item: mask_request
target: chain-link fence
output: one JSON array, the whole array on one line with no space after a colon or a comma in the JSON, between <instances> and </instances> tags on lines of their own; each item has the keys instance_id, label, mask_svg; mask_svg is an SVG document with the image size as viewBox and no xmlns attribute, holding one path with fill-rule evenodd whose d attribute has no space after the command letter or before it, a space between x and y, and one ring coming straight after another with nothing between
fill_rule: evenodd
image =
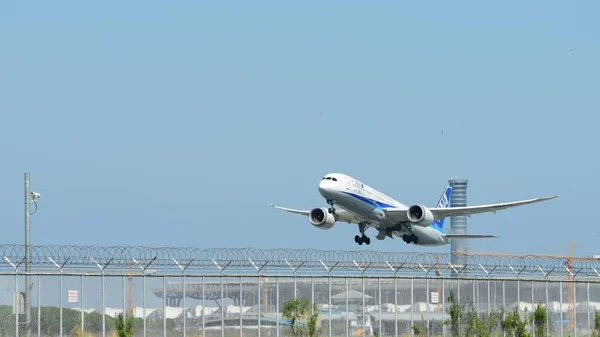
<instances>
[{"instance_id":1,"label":"chain-link fence","mask_svg":"<svg viewBox=\"0 0 600 337\"><path fill-rule=\"evenodd\" d=\"M5 254L0 274L0 336L119 336L119 315L130 318L135 336L292 336L292 322L284 309L295 299L307 300L309 313L318 313L316 320L317 332L323 336L449 336L521 336L524 331L534 337L557 336L597 336L600 323L600 276L592 262L585 268L562 267L560 272L547 265L521 266L484 264L459 266L415 259L409 262L376 259L344 260L341 251L339 260L298 261L290 254L260 260L248 250L245 260L222 258L207 261L187 256L158 257L141 254L125 258L121 255L83 258L71 250L43 258L34 248L30 272L26 275L22 269L27 260L15 254ZM296 326L303 327L308 323L301 318ZM498 269L512 271L508 273L494 273ZM28 297L31 307L27 308Z\"/></svg>"}]
</instances>

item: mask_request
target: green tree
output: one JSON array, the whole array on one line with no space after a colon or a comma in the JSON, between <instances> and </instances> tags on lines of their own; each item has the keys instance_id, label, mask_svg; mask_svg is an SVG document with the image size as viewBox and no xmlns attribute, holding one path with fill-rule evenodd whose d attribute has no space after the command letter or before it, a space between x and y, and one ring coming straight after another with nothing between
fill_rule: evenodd
<instances>
[{"instance_id":1,"label":"green tree","mask_svg":"<svg viewBox=\"0 0 600 337\"><path fill-rule=\"evenodd\" d=\"M464 320L465 312L465 305L458 302L455 296L453 291L450 291L450 294L447 300L448 300L449 306L447 310L451 318L443 323L446 324L450 324L452 337L460 337L461 333L460 324Z\"/></svg>"},{"instance_id":2,"label":"green tree","mask_svg":"<svg viewBox=\"0 0 600 337\"><path fill-rule=\"evenodd\" d=\"M115 324L118 336L121 337L130 337L134 335L133 324L134 321L132 316L130 315L125 318L124 318L122 313L121 313L116 317Z\"/></svg>"},{"instance_id":3,"label":"green tree","mask_svg":"<svg viewBox=\"0 0 600 337\"><path fill-rule=\"evenodd\" d=\"M596 337L600 337L600 312L596 311L595 310L594 324L592 334L592 336Z\"/></svg>"},{"instance_id":4,"label":"green tree","mask_svg":"<svg viewBox=\"0 0 600 337\"><path fill-rule=\"evenodd\" d=\"M505 318L502 322L502 328L506 331L508 336L513 337L531 337L531 334L527 332L527 327L533 317L529 316L521 317L518 311L518 307L515 307Z\"/></svg>"},{"instance_id":5,"label":"green tree","mask_svg":"<svg viewBox=\"0 0 600 337\"><path fill-rule=\"evenodd\" d=\"M320 313L314 303L311 309L308 299L305 298L301 300L297 299L291 300L285 303L282 311L283 317L284 317L290 320L292 335L298 337L314 337L320 335L321 330L319 325L320 319Z\"/></svg>"},{"instance_id":6,"label":"green tree","mask_svg":"<svg viewBox=\"0 0 600 337\"><path fill-rule=\"evenodd\" d=\"M548 314L548 310L540 304L538 304L535 309L533 313L533 319L535 330L535 337L547 337L547 326Z\"/></svg>"}]
</instances>

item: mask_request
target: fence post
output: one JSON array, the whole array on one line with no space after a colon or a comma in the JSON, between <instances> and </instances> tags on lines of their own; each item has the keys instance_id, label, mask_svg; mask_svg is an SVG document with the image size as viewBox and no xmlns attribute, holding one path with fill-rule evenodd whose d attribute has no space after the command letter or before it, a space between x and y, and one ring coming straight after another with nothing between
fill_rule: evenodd
<instances>
[{"instance_id":1,"label":"fence post","mask_svg":"<svg viewBox=\"0 0 600 337\"><path fill-rule=\"evenodd\" d=\"M348 284L348 279L349 278L345 277L345 336L348 337L349 337L349 325L348 327L349 321L349 317L348 313L349 309L348 293L349 289Z\"/></svg>"},{"instance_id":2,"label":"fence post","mask_svg":"<svg viewBox=\"0 0 600 337\"><path fill-rule=\"evenodd\" d=\"M562 281L559 281L559 290L560 308L560 321L559 319L560 325L560 336L562 337L563 335L563 305L562 286Z\"/></svg>"},{"instance_id":3,"label":"fence post","mask_svg":"<svg viewBox=\"0 0 600 337\"><path fill-rule=\"evenodd\" d=\"M279 305L279 282L278 277L275 277L276 289L276 336L279 337L280 337L280 333L279 322L280 322L279 315L280 310ZM241 311L241 306L240 308L240 313Z\"/></svg>"},{"instance_id":4,"label":"fence post","mask_svg":"<svg viewBox=\"0 0 600 337\"><path fill-rule=\"evenodd\" d=\"M37 290L38 304L38 311L37 315L38 323L38 337L41 337L41 276L42 275L38 274L38 285ZM82 291L82 300L81 304L83 308L83 289ZM82 322L82 334L83 332L83 320Z\"/></svg>"},{"instance_id":5,"label":"fence post","mask_svg":"<svg viewBox=\"0 0 600 337\"><path fill-rule=\"evenodd\" d=\"M242 289L243 287L243 283L242 276L240 276L239 286L240 285L239 291L240 313L240 321L239 319L240 327L240 337L243 337L243 309L242 311L243 303L243 293ZM204 331L203 334L204 336Z\"/></svg>"},{"instance_id":6,"label":"fence post","mask_svg":"<svg viewBox=\"0 0 600 337\"><path fill-rule=\"evenodd\" d=\"M67 258L65 262L61 265L58 264L50 257L47 258L58 268L60 273L59 278L60 300L59 318L60 332L60 336L62 337L63 335L63 283L62 285L63 277L63 269L67 262L69 261L70 257Z\"/></svg>"},{"instance_id":7,"label":"fence post","mask_svg":"<svg viewBox=\"0 0 600 337\"><path fill-rule=\"evenodd\" d=\"M586 282L586 293L587 307L587 311L588 329L588 337L591 337L591 324L590 319L591 321L590 314L590 305L589 286L589 282L590 281Z\"/></svg>"},{"instance_id":8,"label":"fence post","mask_svg":"<svg viewBox=\"0 0 600 337\"><path fill-rule=\"evenodd\" d=\"M411 336L414 336L413 325L414 327L414 279L415 278L411 277L410 287L411 301L411 321L410 328L409 326Z\"/></svg>"},{"instance_id":9,"label":"fence post","mask_svg":"<svg viewBox=\"0 0 600 337\"><path fill-rule=\"evenodd\" d=\"M181 269L182 277L182 305L183 311L182 309L183 327L183 336L185 337L186 335L186 324L187 318L186 297L186 292L185 279L186 277L185 272L187 268L191 265L194 260L195 259L191 259L185 266L182 266L174 257L173 260L177 266ZM203 307L203 311L204 313L204 309Z\"/></svg>"},{"instance_id":10,"label":"fence post","mask_svg":"<svg viewBox=\"0 0 600 337\"><path fill-rule=\"evenodd\" d=\"M503 307L502 314L502 319L504 320L506 317L506 305L505 286L505 280L502 280L502 309ZM506 332L504 328L503 331L503 337L506 337Z\"/></svg>"},{"instance_id":11,"label":"fence post","mask_svg":"<svg viewBox=\"0 0 600 337\"><path fill-rule=\"evenodd\" d=\"M202 336L206 336L205 329L205 311L206 313L205 306L205 276L202 276Z\"/></svg>"},{"instance_id":12,"label":"fence post","mask_svg":"<svg viewBox=\"0 0 600 337\"><path fill-rule=\"evenodd\" d=\"M132 258L132 259L138 266L142 271L143 286L143 290L142 299L143 304L142 308L143 312L143 336L146 337L147 333L147 329L146 310L146 270L157 258L156 256L148 262L145 266L142 266L136 259Z\"/></svg>"},{"instance_id":13,"label":"fence post","mask_svg":"<svg viewBox=\"0 0 600 337\"><path fill-rule=\"evenodd\" d=\"M85 323L84 306L84 275L81 275L80 282L80 293L81 299L80 299L81 319L81 330L82 336L85 336L85 326L84 321ZM38 296L38 302L39 300L39 294ZM40 335L38 332L38 336L40 336ZM39 328L38 331L39 332Z\"/></svg>"},{"instance_id":14,"label":"fence post","mask_svg":"<svg viewBox=\"0 0 600 337\"><path fill-rule=\"evenodd\" d=\"M394 337L398 337L398 321L397 314L398 310L397 295L398 291L397 290L397 280L396 275L398 271L402 268L405 263L403 263L396 269L394 269L390 263L386 261L387 266L394 272L393 277L394 275L394 302L395 306L394 313Z\"/></svg>"},{"instance_id":15,"label":"fence post","mask_svg":"<svg viewBox=\"0 0 600 337\"><path fill-rule=\"evenodd\" d=\"M166 337L167 335L167 327L166 329L167 321L166 317L167 312L167 308L166 297L167 297L166 290L166 276L164 276L162 277L163 281L163 336Z\"/></svg>"},{"instance_id":16,"label":"fence post","mask_svg":"<svg viewBox=\"0 0 600 337\"><path fill-rule=\"evenodd\" d=\"M441 297L442 295L442 320L443 322L443 316L445 312L445 281L443 278L441 281L442 292ZM446 329L444 324L442 324L442 336L445 337L446 337Z\"/></svg>"},{"instance_id":17,"label":"fence post","mask_svg":"<svg viewBox=\"0 0 600 337\"><path fill-rule=\"evenodd\" d=\"M106 323L105 319L106 319L105 296L105 291L104 272L105 268L113 261L113 257L103 266L100 265L94 258L90 258L98 267L101 271L101 290L102 296L101 294L102 308L102 336L105 337L106 335ZM61 306L62 304L62 296L61 298ZM62 306L61 308L61 313L62 311ZM62 330L62 325L61 327L61 332ZM61 272L62 274L62 269ZM62 337L62 332L61 335Z\"/></svg>"}]
</instances>

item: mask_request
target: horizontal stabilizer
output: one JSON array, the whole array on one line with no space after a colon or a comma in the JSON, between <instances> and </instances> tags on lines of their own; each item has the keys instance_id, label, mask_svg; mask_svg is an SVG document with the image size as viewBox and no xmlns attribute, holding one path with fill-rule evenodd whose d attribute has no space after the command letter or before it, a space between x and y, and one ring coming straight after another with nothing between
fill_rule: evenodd
<instances>
[{"instance_id":1,"label":"horizontal stabilizer","mask_svg":"<svg viewBox=\"0 0 600 337\"><path fill-rule=\"evenodd\" d=\"M496 238L498 237L494 235L478 234L444 234L444 236L448 238L461 239L468 239L487 238Z\"/></svg>"}]
</instances>

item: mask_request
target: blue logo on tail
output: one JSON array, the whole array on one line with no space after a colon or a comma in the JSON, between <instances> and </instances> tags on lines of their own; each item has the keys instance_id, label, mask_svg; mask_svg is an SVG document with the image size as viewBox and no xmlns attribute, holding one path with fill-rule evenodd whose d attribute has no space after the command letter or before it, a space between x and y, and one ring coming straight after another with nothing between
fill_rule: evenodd
<instances>
[{"instance_id":1,"label":"blue logo on tail","mask_svg":"<svg viewBox=\"0 0 600 337\"><path fill-rule=\"evenodd\" d=\"M452 188L453 187L447 186L444 192L441 196L435 208L444 208L449 207L451 196ZM435 220L430 226L442 233L444 233L443 227L444 225L445 218L440 220Z\"/></svg>"}]
</instances>

